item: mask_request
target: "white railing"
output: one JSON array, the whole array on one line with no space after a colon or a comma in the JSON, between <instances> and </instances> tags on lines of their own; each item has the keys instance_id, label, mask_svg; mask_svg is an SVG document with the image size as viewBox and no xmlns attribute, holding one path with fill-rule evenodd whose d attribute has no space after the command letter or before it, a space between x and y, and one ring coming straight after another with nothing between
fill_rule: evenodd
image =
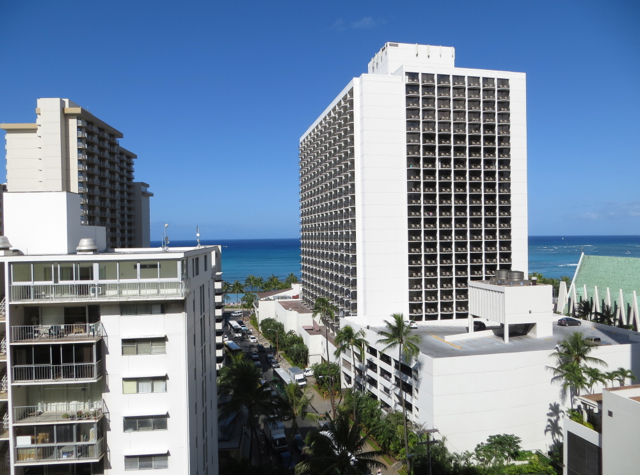
<instances>
[{"instance_id":1,"label":"white railing","mask_svg":"<svg viewBox=\"0 0 640 475\"><path fill-rule=\"evenodd\" d=\"M31 365L13 365L13 381L17 383L26 382L72 381L96 379L102 375L101 361L93 363L70 364L54 365L45 364Z\"/></svg>"},{"instance_id":2,"label":"white railing","mask_svg":"<svg viewBox=\"0 0 640 475\"><path fill-rule=\"evenodd\" d=\"M101 322L92 324L62 324L40 325L16 326L11 326L11 340L13 343L20 342L27 342L47 340L48 341L75 341L91 339L98 339L107 335ZM0 345L0 355L2 353Z\"/></svg>"},{"instance_id":3,"label":"white railing","mask_svg":"<svg viewBox=\"0 0 640 475\"><path fill-rule=\"evenodd\" d=\"M96 421L105 415L105 405L103 401L93 401L95 402L75 403L64 402L58 403L41 403L36 406L24 406L14 407L14 423L25 424L29 424L47 422L47 423L77 421Z\"/></svg>"},{"instance_id":4,"label":"white railing","mask_svg":"<svg viewBox=\"0 0 640 475\"><path fill-rule=\"evenodd\" d=\"M28 464L36 462L57 461L86 460L99 460L104 454L104 439L102 438L95 442L52 444L46 444L27 447L20 447L16 448L16 465Z\"/></svg>"},{"instance_id":5,"label":"white railing","mask_svg":"<svg viewBox=\"0 0 640 475\"><path fill-rule=\"evenodd\" d=\"M6 297L3 297L1 301L0 302L0 321L5 321L6 319Z\"/></svg>"},{"instance_id":6,"label":"white railing","mask_svg":"<svg viewBox=\"0 0 640 475\"><path fill-rule=\"evenodd\" d=\"M43 284L11 285L11 302L51 301L60 300L87 300L158 299L181 298L186 295L188 286L181 282L135 282L131 283L122 283L100 284L93 283L81 284Z\"/></svg>"},{"instance_id":7,"label":"white railing","mask_svg":"<svg viewBox=\"0 0 640 475\"><path fill-rule=\"evenodd\" d=\"M7 346L6 337L3 336L1 341L0 342L0 359L5 359L7 354Z\"/></svg>"}]
</instances>

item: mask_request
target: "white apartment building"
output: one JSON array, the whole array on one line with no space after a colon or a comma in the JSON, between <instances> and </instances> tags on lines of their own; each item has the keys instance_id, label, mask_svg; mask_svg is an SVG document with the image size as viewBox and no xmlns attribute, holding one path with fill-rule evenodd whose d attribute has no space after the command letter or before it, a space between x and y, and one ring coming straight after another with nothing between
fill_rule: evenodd
<instances>
[{"instance_id":1,"label":"white apartment building","mask_svg":"<svg viewBox=\"0 0 640 475\"><path fill-rule=\"evenodd\" d=\"M490 278L500 269L528 271L527 230L527 171L526 82L525 73L455 67L455 48L448 47L387 43L370 61L367 73L351 80L300 139L300 186L303 301L310 307L317 297L328 297L340 310L341 316L356 315L374 318L401 312L415 321L443 320L468 317L468 281Z\"/></svg>"},{"instance_id":2,"label":"white apartment building","mask_svg":"<svg viewBox=\"0 0 640 475\"><path fill-rule=\"evenodd\" d=\"M576 398L585 420L592 426L590 428L565 416L564 421L564 475L634 474L640 472L640 453L635 449L640 436L640 385L636 384L630 386L614 387L603 389L601 393L589 394Z\"/></svg>"},{"instance_id":3,"label":"white apartment building","mask_svg":"<svg viewBox=\"0 0 640 475\"><path fill-rule=\"evenodd\" d=\"M96 245L93 238L80 240L76 253L44 253L34 246L27 255L0 236L0 272L2 299L0 322L3 336L0 360L1 378L0 405L4 422L0 442L4 470L18 475L79 474L121 474L129 471L153 469L175 474L212 475L218 474L216 374L223 360L221 255L219 245L189 248L105 250L105 244ZM77 223L73 235L92 228Z\"/></svg>"},{"instance_id":4,"label":"white apartment building","mask_svg":"<svg viewBox=\"0 0 640 475\"><path fill-rule=\"evenodd\" d=\"M78 194L80 198L79 208L75 211L84 225L107 227L107 244L110 248L123 247L149 247L149 197L153 195L146 184L137 185L133 182L134 174L133 160L138 157L121 146L119 140L124 134L68 99L54 98L42 98L37 100L36 123L18 123L0 124L0 129L6 130L7 189L8 193L43 192L66 192Z\"/></svg>"}]
</instances>

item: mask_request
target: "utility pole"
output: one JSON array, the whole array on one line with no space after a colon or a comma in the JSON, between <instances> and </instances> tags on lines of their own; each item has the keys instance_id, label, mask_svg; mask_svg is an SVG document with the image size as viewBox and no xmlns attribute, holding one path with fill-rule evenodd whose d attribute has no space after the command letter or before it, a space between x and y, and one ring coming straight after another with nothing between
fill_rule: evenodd
<instances>
[{"instance_id":1,"label":"utility pole","mask_svg":"<svg viewBox=\"0 0 640 475\"><path fill-rule=\"evenodd\" d=\"M429 470L429 475L432 475L431 451L430 446L433 444L440 442L436 440L429 440L429 434L439 433L439 430L434 428L435 429L429 429L417 431L415 434L419 436L426 433L428 438L426 442L419 442L414 445L418 445L416 446L423 445L427 445L428 456ZM411 458L415 454L409 454L406 458Z\"/></svg>"}]
</instances>

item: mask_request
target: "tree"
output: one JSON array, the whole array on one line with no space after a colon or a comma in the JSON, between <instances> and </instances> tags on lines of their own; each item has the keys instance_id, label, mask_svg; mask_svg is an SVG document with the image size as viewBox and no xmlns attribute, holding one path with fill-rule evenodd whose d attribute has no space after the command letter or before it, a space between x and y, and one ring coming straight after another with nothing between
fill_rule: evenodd
<instances>
[{"instance_id":1,"label":"tree","mask_svg":"<svg viewBox=\"0 0 640 475\"><path fill-rule=\"evenodd\" d=\"M239 303L239 293L243 293L244 292L244 288L242 284L237 280L232 284L231 283L230 293L232 293L236 294L236 303Z\"/></svg>"},{"instance_id":2,"label":"tree","mask_svg":"<svg viewBox=\"0 0 640 475\"><path fill-rule=\"evenodd\" d=\"M220 369L220 377L218 385L218 395L228 394L228 401L221 405L220 412L221 417L225 417L239 413L244 407L248 414L248 422L254 442L258 440L257 431L257 420L259 416L273 417L281 411L282 407L281 399L272 397L270 385L261 385L262 373L253 362L243 357L243 354L231 359L231 364ZM252 451L254 444L251 444L249 460L252 460Z\"/></svg>"},{"instance_id":3,"label":"tree","mask_svg":"<svg viewBox=\"0 0 640 475\"><path fill-rule=\"evenodd\" d=\"M497 463L501 464L506 461L508 463L518 457L521 451L521 439L514 435L504 434L488 436L487 442L478 444L475 449L475 456L485 466Z\"/></svg>"},{"instance_id":4,"label":"tree","mask_svg":"<svg viewBox=\"0 0 640 475\"><path fill-rule=\"evenodd\" d=\"M364 340L365 332L361 329L356 332L350 325L346 325L345 327L338 330L335 340L336 350L334 354L336 358L339 358L341 354L350 351L351 355L351 360L354 368L353 370L354 380L352 383L352 388L355 389L355 364L354 349L357 348L360 354L360 359L363 360L363 351L366 341ZM356 406L355 399L354 397L353 414L354 420L356 415Z\"/></svg>"},{"instance_id":5,"label":"tree","mask_svg":"<svg viewBox=\"0 0 640 475\"><path fill-rule=\"evenodd\" d=\"M616 371L610 371L612 372L607 372L603 373L603 378L604 378L606 382L610 382L612 387L613 387L617 377ZM609 387L608 386L605 382L605 387Z\"/></svg>"},{"instance_id":6,"label":"tree","mask_svg":"<svg viewBox=\"0 0 640 475\"><path fill-rule=\"evenodd\" d=\"M581 319L585 320L589 320L592 313L592 303L587 299L580 301L576 308L576 316Z\"/></svg>"},{"instance_id":7,"label":"tree","mask_svg":"<svg viewBox=\"0 0 640 475\"><path fill-rule=\"evenodd\" d=\"M568 391L570 395L571 408L573 408L573 400L575 396L579 396L581 391L588 386L588 382L582 367L578 363L571 362L558 367L554 373L554 377L551 381L559 380L561 383L561 393L564 399Z\"/></svg>"},{"instance_id":8,"label":"tree","mask_svg":"<svg viewBox=\"0 0 640 475\"><path fill-rule=\"evenodd\" d=\"M364 451L367 439L360 434L362 427L359 417L351 424L348 411L342 411L334 418L329 417L326 428L321 431L311 431L307 437L307 451L308 459L298 464L295 471L297 475L327 474L346 475L363 475L369 473L375 469L386 467L377 459L385 453L381 451Z\"/></svg>"},{"instance_id":9,"label":"tree","mask_svg":"<svg viewBox=\"0 0 640 475\"><path fill-rule=\"evenodd\" d=\"M634 374L631 370L621 367L617 369L619 370L614 371L615 376L615 380L619 382L620 386L625 386L626 380L628 379L632 380L636 380L636 378Z\"/></svg>"},{"instance_id":10,"label":"tree","mask_svg":"<svg viewBox=\"0 0 640 475\"><path fill-rule=\"evenodd\" d=\"M603 324L613 326L616 319L615 312L610 305L604 304L600 312L595 312L595 322Z\"/></svg>"},{"instance_id":11,"label":"tree","mask_svg":"<svg viewBox=\"0 0 640 475\"><path fill-rule=\"evenodd\" d=\"M412 330L405 322L402 314L392 314L393 321L385 321L386 330L381 330L377 333L382 337L377 342L385 346L382 352L396 348L398 348L398 378L400 390L400 396L402 404L404 429L405 453L409 454L408 445L408 440L407 417L404 393L404 389L402 385L402 375L401 368L403 359L409 363L419 354L419 349L417 345L421 342L420 336L412 334ZM410 464L410 460L407 458L407 471L411 474Z\"/></svg>"},{"instance_id":12,"label":"tree","mask_svg":"<svg viewBox=\"0 0 640 475\"><path fill-rule=\"evenodd\" d=\"M290 273L285 280L285 284L286 283L288 287L291 287L293 283L297 283L298 281L298 279L296 275L292 273Z\"/></svg>"},{"instance_id":13,"label":"tree","mask_svg":"<svg viewBox=\"0 0 640 475\"><path fill-rule=\"evenodd\" d=\"M284 404L282 415L284 419L292 421L292 429L290 439L293 439L294 435L298 432L298 418L305 420L315 420L317 416L308 412L312 398L308 394L305 387L304 391L297 383L291 383L286 386L283 396Z\"/></svg>"},{"instance_id":14,"label":"tree","mask_svg":"<svg viewBox=\"0 0 640 475\"><path fill-rule=\"evenodd\" d=\"M606 366L605 362L597 358L588 356L597 345L591 341L587 340L581 332L575 332L558 344L559 349L550 356L556 357L559 365L571 362L577 363L579 365L590 363Z\"/></svg>"},{"instance_id":15,"label":"tree","mask_svg":"<svg viewBox=\"0 0 640 475\"><path fill-rule=\"evenodd\" d=\"M282 283L281 282L278 277L274 274L272 274L267 280L263 286L264 290L268 291L275 290L279 289Z\"/></svg>"},{"instance_id":16,"label":"tree","mask_svg":"<svg viewBox=\"0 0 640 475\"><path fill-rule=\"evenodd\" d=\"M249 310L253 311L254 304L257 298L256 294L250 292L246 292L243 296L241 300L243 303L242 307Z\"/></svg>"},{"instance_id":17,"label":"tree","mask_svg":"<svg viewBox=\"0 0 640 475\"><path fill-rule=\"evenodd\" d=\"M599 369L591 367L587 367L583 370L588 383L586 385L589 390L589 392L593 393L593 389L596 384L600 383L605 385L606 380L605 376Z\"/></svg>"},{"instance_id":18,"label":"tree","mask_svg":"<svg viewBox=\"0 0 640 475\"><path fill-rule=\"evenodd\" d=\"M325 338L327 362L330 362L330 357L328 345L328 323L327 319L329 318L333 319L338 309L326 298L320 297L315 300L313 309L312 310L312 317L314 318L319 315L324 320L325 328ZM330 394L332 410L332 417L335 417L335 403L333 387L333 382L331 382Z\"/></svg>"},{"instance_id":19,"label":"tree","mask_svg":"<svg viewBox=\"0 0 640 475\"><path fill-rule=\"evenodd\" d=\"M226 301L228 297L228 294L231 293L231 287L230 283L225 281L222 286L222 291L224 295L224 300Z\"/></svg>"},{"instance_id":20,"label":"tree","mask_svg":"<svg viewBox=\"0 0 640 475\"><path fill-rule=\"evenodd\" d=\"M264 287L265 283L263 278L261 277L256 277L255 283L257 292L258 291L262 291Z\"/></svg>"},{"instance_id":21,"label":"tree","mask_svg":"<svg viewBox=\"0 0 640 475\"><path fill-rule=\"evenodd\" d=\"M252 290L256 290L257 288L257 277L253 275L249 274L245 280L244 284L245 288L249 288Z\"/></svg>"}]
</instances>

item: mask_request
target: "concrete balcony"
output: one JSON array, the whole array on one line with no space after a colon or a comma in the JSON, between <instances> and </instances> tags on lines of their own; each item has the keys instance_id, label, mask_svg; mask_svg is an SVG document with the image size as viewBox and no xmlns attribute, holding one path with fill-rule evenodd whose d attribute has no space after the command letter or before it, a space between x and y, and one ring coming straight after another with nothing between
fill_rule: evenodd
<instances>
[{"instance_id":1,"label":"concrete balcony","mask_svg":"<svg viewBox=\"0 0 640 475\"><path fill-rule=\"evenodd\" d=\"M27 447L17 447L15 450L16 455L15 462L16 466L54 464L61 463L67 464L72 463L97 462L105 455L105 446L104 439L100 438L97 442L85 442L54 444L40 444Z\"/></svg>"},{"instance_id":2,"label":"concrete balcony","mask_svg":"<svg viewBox=\"0 0 640 475\"><path fill-rule=\"evenodd\" d=\"M93 324L66 324L15 326L11 326L11 343L21 343L25 344L51 342L94 342L100 340L106 333L101 322ZM0 354L3 349L0 345Z\"/></svg>"},{"instance_id":3,"label":"concrete balcony","mask_svg":"<svg viewBox=\"0 0 640 475\"><path fill-rule=\"evenodd\" d=\"M96 402L76 403L63 402L57 403L41 403L36 406L22 406L14 407L13 412L14 416L13 423L24 425L79 422L96 422L109 413L104 402L105 401L94 401Z\"/></svg>"},{"instance_id":4,"label":"concrete balcony","mask_svg":"<svg viewBox=\"0 0 640 475\"><path fill-rule=\"evenodd\" d=\"M76 363L56 365L50 364L16 365L13 366L13 384L18 385L26 385L48 383L93 382L97 381L101 378L103 373L101 361L89 363Z\"/></svg>"},{"instance_id":5,"label":"concrete balcony","mask_svg":"<svg viewBox=\"0 0 640 475\"><path fill-rule=\"evenodd\" d=\"M39 284L11 285L11 302L75 302L80 301L99 302L115 300L152 300L181 299L185 297L188 291L187 282L141 282L101 284L97 283L75 284Z\"/></svg>"}]
</instances>

